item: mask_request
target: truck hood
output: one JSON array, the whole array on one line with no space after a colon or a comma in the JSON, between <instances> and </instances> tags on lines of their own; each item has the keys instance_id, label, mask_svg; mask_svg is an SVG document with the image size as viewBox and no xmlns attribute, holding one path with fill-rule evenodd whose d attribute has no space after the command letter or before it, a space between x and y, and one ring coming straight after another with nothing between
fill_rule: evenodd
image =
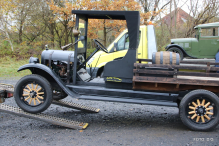
<instances>
[{"instance_id":1,"label":"truck hood","mask_svg":"<svg viewBox=\"0 0 219 146\"><path fill-rule=\"evenodd\" d=\"M189 43L193 41L197 41L197 39L195 38L177 38L175 39L171 39L171 43L175 43L173 44L178 43Z\"/></svg>"}]
</instances>

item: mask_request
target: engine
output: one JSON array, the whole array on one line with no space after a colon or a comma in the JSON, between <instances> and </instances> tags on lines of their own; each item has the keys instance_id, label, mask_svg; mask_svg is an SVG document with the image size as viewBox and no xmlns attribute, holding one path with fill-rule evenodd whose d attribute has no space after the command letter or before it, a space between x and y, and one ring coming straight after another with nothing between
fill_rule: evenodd
<instances>
[{"instance_id":1,"label":"engine","mask_svg":"<svg viewBox=\"0 0 219 146\"><path fill-rule=\"evenodd\" d=\"M67 82L67 76L68 78L67 69L67 62L61 61L52 61L51 67L54 72L65 82ZM70 82L72 82L73 68L73 64L74 63L70 62L69 69L69 78Z\"/></svg>"},{"instance_id":2,"label":"engine","mask_svg":"<svg viewBox=\"0 0 219 146\"><path fill-rule=\"evenodd\" d=\"M43 64L49 67L65 82L72 82L73 71L74 57L74 51L70 51L54 50L44 50L41 55L41 64Z\"/></svg>"},{"instance_id":3,"label":"engine","mask_svg":"<svg viewBox=\"0 0 219 146\"><path fill-rule=\"evenodd\" d=\"M43 64L47 66L53 70L60 78L63 81L67 83L69 83L73 81L73 75L74 57L74 51L70 51L54 50L50 50L46 49L48 50L44 50L41 55L41 64ZM82 55L78 55L77 58L78 62L77 63L77 69L78 69L77 73L79 78L84 81L89 81L91 78L89 74L87 72L83 67L82 62L85 63L86 63L84 58ZM31 57L29 61L29 63L39 63L39 59L34 57Z\"/></svg>"}]
</instances>

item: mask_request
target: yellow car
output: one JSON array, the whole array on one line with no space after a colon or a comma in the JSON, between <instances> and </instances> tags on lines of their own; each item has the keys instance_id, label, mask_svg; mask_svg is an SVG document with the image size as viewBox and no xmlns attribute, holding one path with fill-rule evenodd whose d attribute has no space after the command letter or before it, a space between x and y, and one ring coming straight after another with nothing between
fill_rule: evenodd
<instances>
[{"instance_id":1,"label":"yellow car","mask_svg":"<svg viewBox=\"0 0 219 146\"><path fill-rule=\"evenodd\" d=\"M127 51L129 48L129 38L127 29L126 29L107 47L108 53L106 53L102 51L97 52L88 62L86 68L88 73L93 77L98 77L98 76L102 77L104 72L104 68L105 64L109 62L114 60L121 59L126 55ZM142 25L144 26L140 26L139 39L140 42L139 43L138 49L137 58L150 59L152 58L150 57L153 52L157 52L156 45L156 40L155 36L154 29L153 25L147 25L149 26ZM149 51L148 46L152 46L150 50L152 51ZM148 41L149 38L152 40L148 43L149 39ZM151 36L148 38L147 36Z\"/></svg>"}]
</instances>

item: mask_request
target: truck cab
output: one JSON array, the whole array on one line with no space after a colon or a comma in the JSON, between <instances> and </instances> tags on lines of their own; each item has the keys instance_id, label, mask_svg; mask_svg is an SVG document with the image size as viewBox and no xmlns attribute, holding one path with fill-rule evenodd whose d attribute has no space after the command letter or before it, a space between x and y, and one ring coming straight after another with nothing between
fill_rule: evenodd
<instances>
[{"instance_id":1,"label":"truck cab","mask_svg":"<svg viewBox=\"0 0 219 146\"><path fill-rule=\"evenodd\" d=\"M107 47L108 53L101 51L97 52L88 62L86 67L88 72L93 78L98 76L103 77L104 66L109 62L115 60L122 59L126 54L129 48L129 38L128 31L127 29L122 32L119 35L111 44ZM156 42L156 38L153 25L141 25L139 31L139 37L137 53L137 58L146 59L151 59L152 54L153 52L157 52ZM149 39L148 36L152 36ZM150 39L150 41L147 40Z\"/></svg>"}]
</instances>

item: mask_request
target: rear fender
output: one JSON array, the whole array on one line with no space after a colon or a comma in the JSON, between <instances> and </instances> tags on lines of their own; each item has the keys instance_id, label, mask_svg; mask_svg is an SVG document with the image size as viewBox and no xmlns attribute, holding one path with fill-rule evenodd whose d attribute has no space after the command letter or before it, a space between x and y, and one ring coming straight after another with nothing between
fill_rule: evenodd
<instances>
[{"instance_id":1,"label":"rear fender","mask_svg":"<svg viewBox=\"0 0 219 146\"><path fill-rule=\"evenodd\" d=\"M18 71L18 72L24 70L28 69L33 73L31 74L36 74L40 75L44 77L50 82L56 82L59 86L62 89L70 96L75 98L79 98L80 95L77 93L76 92L72 92L69 88L65 86L65 84L59 77L56 73L47 66L42 64L34 63L30 63L25 65L24 65L19 68Z\"/></svg>"}]
</instances>

